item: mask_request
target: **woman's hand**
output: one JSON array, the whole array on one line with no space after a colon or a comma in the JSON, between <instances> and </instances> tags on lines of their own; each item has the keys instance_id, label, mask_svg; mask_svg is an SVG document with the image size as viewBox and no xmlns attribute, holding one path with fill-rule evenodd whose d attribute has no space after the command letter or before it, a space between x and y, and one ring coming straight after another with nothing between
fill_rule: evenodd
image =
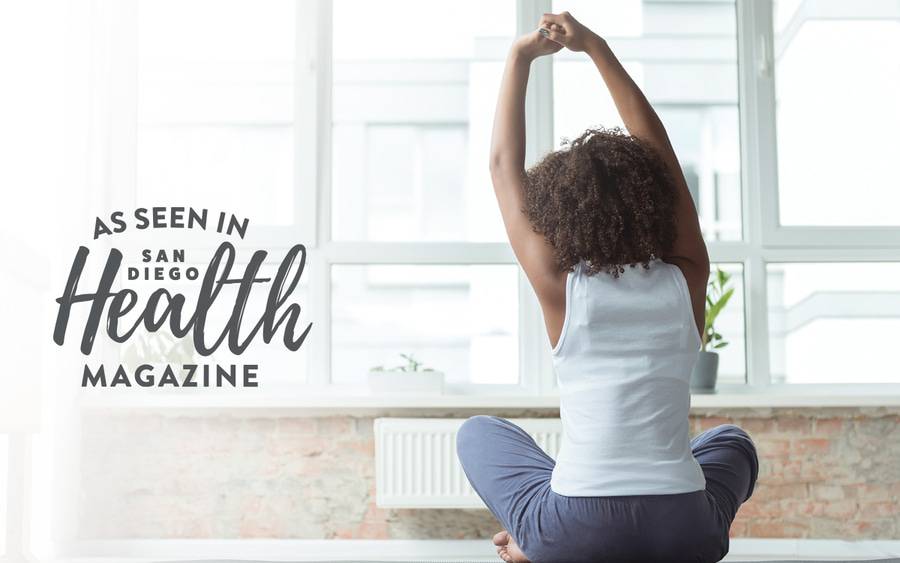
<instances>
[{"instance_id":1,"label":"woman's hand","mask_svg":"<svg viewBox=\"0 0 900 563\"><path fill-rule=\"evenodd\" d=\"M551 40L538 31L533 31L521 37L515 41L513 48L513 52L521 56L530 62L539 57L552 54L561 50L563 45L557 42Z\"/></svg>"},{"instance_id":2,"label":"woman's hand","mask_svg":"<svg viewBox=\"0 0 900 563\"><path fill-rule=\"evenodd\" d=\"M559 14L545 13L540 21L541 34L556 43L573 51L588 51L594 45L602 40L598 35L579 22L568 12L564 11Z\"/></svg>"}]
</instances>

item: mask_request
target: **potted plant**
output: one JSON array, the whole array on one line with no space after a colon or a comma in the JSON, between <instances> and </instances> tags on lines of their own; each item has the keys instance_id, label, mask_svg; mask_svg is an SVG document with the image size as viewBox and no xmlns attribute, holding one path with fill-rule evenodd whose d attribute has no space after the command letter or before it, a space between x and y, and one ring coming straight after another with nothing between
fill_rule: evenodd
<instances>
[{"instance_id":1,"label":"potted plant","mask_svg":"<svg viewBox=\"0 0 900 563\"><path fill-rule=\"evenodd\" d=\"M706 300L706 311L705 324L701 339L701 348L691 376L690 385L692 392L711 393L715 391L718 370L719 356L715 351L725 347L729 344L715 328L715 323L718 317L733 295L735 289L729 286L731 275L717 267L714 275L708 285Z\"/></svg>"},{"instance_id":2,"label":"potted plant","mask_svg":"<svg viewBox=\"0 0 900 563\"><path fill-rule=\"evenodd\" d=\"M411 354L399 354L405 363L391 368L381 366L371 367L368 376L368 386L374 393L402 393L439 394L443 392L444 374L431 368L426 367Z\"/></svg>"},{"instance_id":3,"label":"potted plant","mask_svg":"<svg viewBox=\"0 0 900 563\"><path fill-rule=\"evenodd\" d=\"M136 332L121 352L121 363L127 367L133 373L141 364L152 365L152 371L157 382L162 376L167 366L171 366L179 385L185 382L186 375L182 369L182 364L198 364L198 356L189 338L176 339L171 333L163 329L152 332L144 330Z\"/></svg>"}]
</instances>

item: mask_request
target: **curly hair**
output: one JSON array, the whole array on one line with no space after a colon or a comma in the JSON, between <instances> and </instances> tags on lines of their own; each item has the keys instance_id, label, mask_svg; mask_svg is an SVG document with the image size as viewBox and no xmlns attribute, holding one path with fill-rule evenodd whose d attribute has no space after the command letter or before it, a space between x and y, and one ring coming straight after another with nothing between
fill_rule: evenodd
<instances>
[{"instance_id":1,"label":"curly hair","mask_svg":"<svg viewBox=\"0 0 900 563\"><path fill-rule=\"evenodd\" d=\"M589 129L573 141L564 141L562 149L549 153L537 164L526 171L524 194L524 211L536 232L542 234L555 251L556 260L561 271L571 271L580 261L584 260L589 276L603 271L616 276L625 271L624 266L642 265L647 269L651 261L661 257L672 249L676 235L675 205L677 196L674 183L661 157L645 143L617 128L609 129Z\"/></svg>"}]
</instances>

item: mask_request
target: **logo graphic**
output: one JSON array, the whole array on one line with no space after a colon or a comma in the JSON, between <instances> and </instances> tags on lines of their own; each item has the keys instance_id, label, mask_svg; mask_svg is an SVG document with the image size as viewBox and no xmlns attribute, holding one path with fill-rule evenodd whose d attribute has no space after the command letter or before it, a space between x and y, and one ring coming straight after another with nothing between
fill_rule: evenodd
<instances>
[{"instance_id":1,"label":"logo graphic","mask_svg":"<svg viewBox=\"0 0 900 563\"><path fill-rule=\"evenodd\" d=\"M93 353L97 334L103 329L111 342L122 344L146 334L136 359L109 369L101 363L93 367L85 363L81 386L105 387L130 386L215 387L229 386L257 387L257 364L223 366L194 363L160 366L158 361L150 361L148 338L158 336L154 343L169 342L189 351L181 357L208 357L224 346L231 355L242 355L257 338L266 344L280 341L288 351L298 351L313 326L301 320L302 307L291 298L299 286L306 263L306 247L295 243L285 254L273 275L267 277L262 274L268 255L266 250L255 250L242 270L236 266L238 250L226 239L214 250L203 273L196 266L186 266L186 249L173 250L142 248L134 252L137 265L123 265L124 253L116 248L110 248L95 287L83 288L91 251L84 244L78 248L62 294L57 300L58 310L53 336L55 344L64 345L74 307L86 307L87 318L80 333L79 351L87 357ZM133 230L166 229L209 231L244 240L250 220L225 213L211 214L208 210L180 207L136 208L130 216L119 210L110 215L108 222L98 217L95 222L94 241ZM124 286L126 281L159 284L151 291L141 291ZM185 293L169 289L169 285L189 285L193 299L189 301ZM248 303L255 298L260 306L258 315L248 316Z\"/></svg>"}]
</instances>

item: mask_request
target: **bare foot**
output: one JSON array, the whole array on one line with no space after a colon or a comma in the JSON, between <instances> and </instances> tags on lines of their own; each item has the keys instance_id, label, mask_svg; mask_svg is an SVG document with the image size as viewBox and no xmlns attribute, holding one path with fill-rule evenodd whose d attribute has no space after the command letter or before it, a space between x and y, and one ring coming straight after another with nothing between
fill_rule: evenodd
<instances>
[{"instance_id":1,"label":"bare foot","mask_svg":"<svg viewBox=\"0 0 900 563\"><path fill-rule=\"evenodd\" d=\"M515 542L510 534L505 530L497 533L493 538L494 545L497 546L497 552L501 559L508 563L530 563L527 558Z\"/></svg>"}]
</instances>

